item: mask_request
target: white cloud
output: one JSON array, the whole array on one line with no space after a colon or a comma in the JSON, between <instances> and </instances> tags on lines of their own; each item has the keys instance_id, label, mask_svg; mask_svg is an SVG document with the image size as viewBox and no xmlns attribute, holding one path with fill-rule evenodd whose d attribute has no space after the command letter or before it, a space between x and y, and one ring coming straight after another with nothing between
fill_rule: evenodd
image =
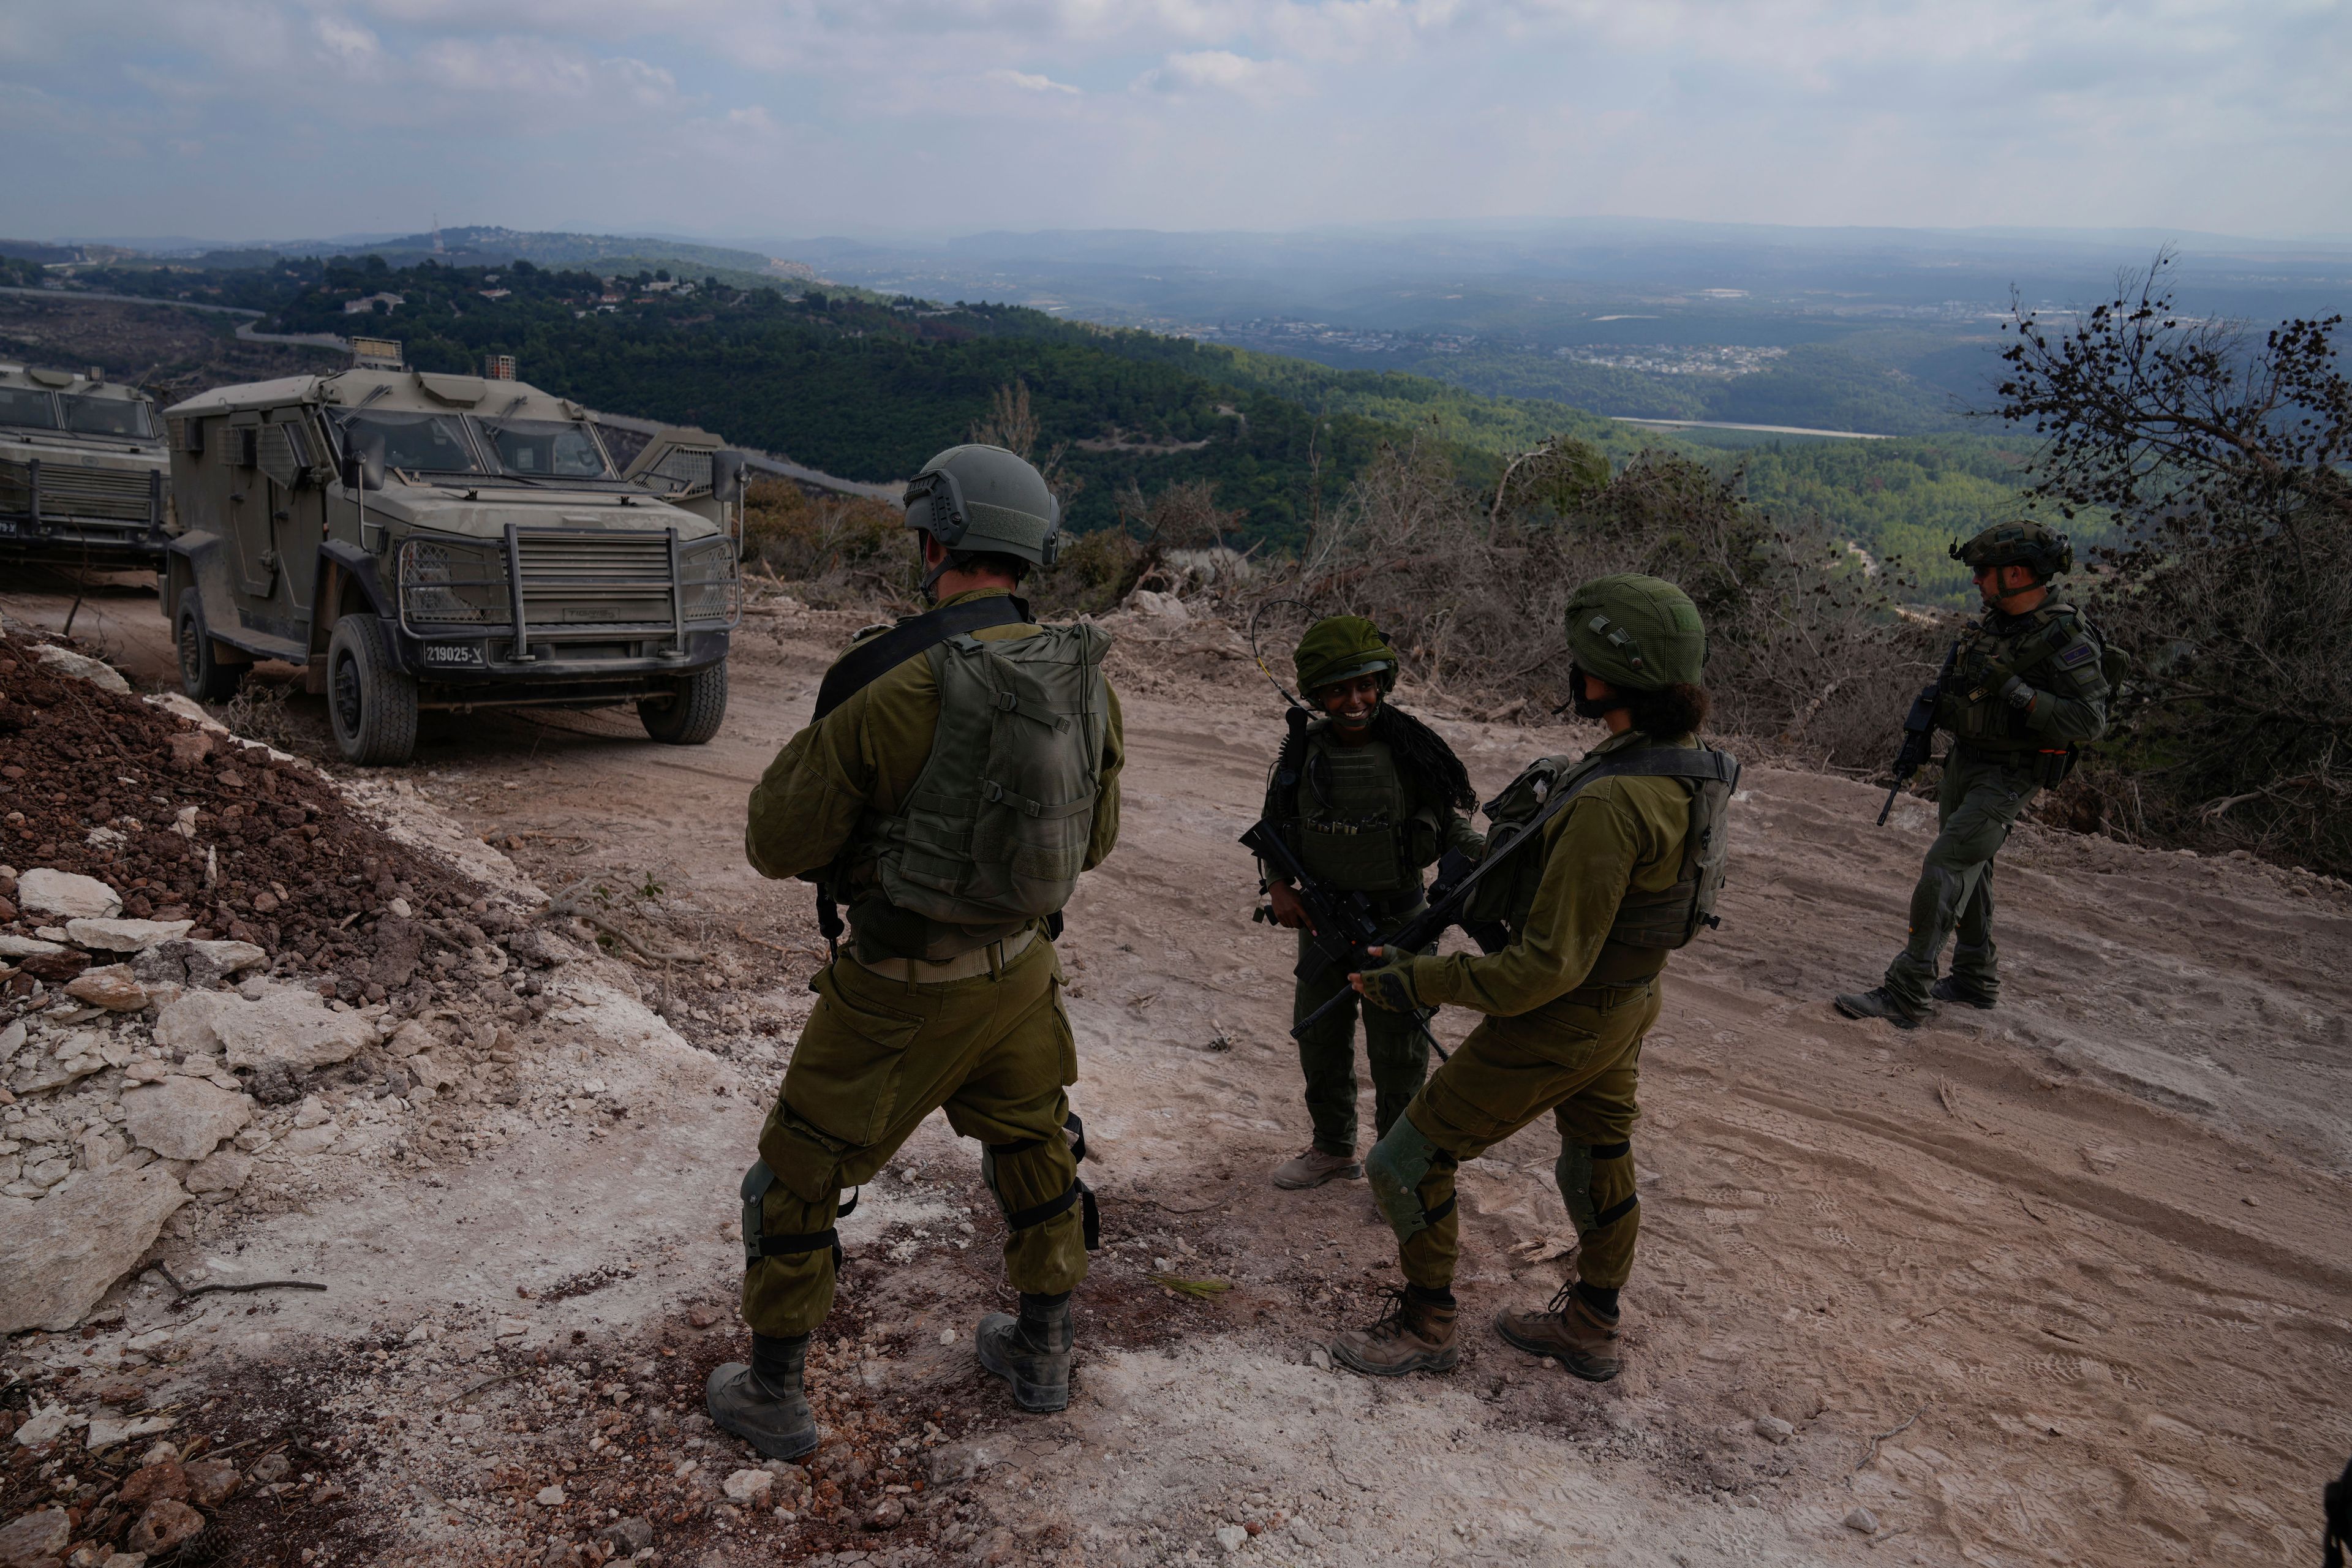
<instances>
[{"instance_id":1,"label":"white cloud","mask_svg":"<svg viewBox=\"0 0 2352 1568\"><path fill-rule=\"evenodd\" d=\"M26 231L125 232L237 223L283 234L384 226L381 200L461 190L496 221L581 223L609 208L692 225L722 204L779 231L885 226L919 201L948 223L1270 226L1348 219L1589 212L1833 223L2151 223L2214 229L2307 231L2352 205L2352 0L1972 0L1965 7L1906 0L58 0L0 6L0 121L11 137L10 224ZM376 183L241 180L238 156L275 147L376 173ZM201 164L160 158L150 180L110 153L103 180L81 125L106 125L111 146L204 145ZM543 165L482 147L553 147ZM972 169L1019 170L1012 181L961 178Z\"/></svg>"},{"instance_id":2,"label":"white cloud","mask_svg":"<svg viewBox=\"0 0 2352 1568\"><path fill-rule=\"evenodd\" d=\"M1031 93L1056 93L1080 97L1082 90L1074 86L1055 80L1045 75L1025 73L1010 69L997 69L987 72L987 79Z\"/></svg>"},{"instance_id":3,"label":"white cloud","mask_svg":"<svg viewBox=\"0 0 2352 1568\"><path fill-rule=\"evenodd\" d=\"M1304 74L1286 61L1251 58L1222 48L1171 54L1160 65L1139 79L1139 87L1163 93L1216 92L1232 94L1263 103L1299 95L1307 89Z\"/></svg>"}]
</instances>

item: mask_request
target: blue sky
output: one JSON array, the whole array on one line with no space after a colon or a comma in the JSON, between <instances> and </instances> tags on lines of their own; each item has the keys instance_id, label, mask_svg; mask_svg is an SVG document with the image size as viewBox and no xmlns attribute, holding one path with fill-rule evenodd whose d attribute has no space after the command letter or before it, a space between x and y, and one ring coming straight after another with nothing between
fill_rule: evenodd
<instances>
[{"instance_id":1,"label":"blue sky","mask_svg":"<svg viewBox=\"0 0 2352 1568\"><path fill-rule=\"evenodd\" d=\"M1990 0L1872 5L1830 0L21 0L0 8L0 143L11 149L0 235L289 237L463 223L728 236L934 233L987 227L1281 228L1359 221L1601 215L1819 225L2135 226L2284 237L2352 231L2352 0Z\"/></svg>"}]
</instances>

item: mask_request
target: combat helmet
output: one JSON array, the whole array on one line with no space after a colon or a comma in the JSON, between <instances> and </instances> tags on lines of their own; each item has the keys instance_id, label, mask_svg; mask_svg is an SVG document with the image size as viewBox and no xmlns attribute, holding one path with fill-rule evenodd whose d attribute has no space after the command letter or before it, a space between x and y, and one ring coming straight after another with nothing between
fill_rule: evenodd
<instances>
[{"instance_id":1,"label":"combat helmet","mask_svg":"<svg viewBox=\"0 0 2352 1568\"><path fill-rule=\"evenodd\" d=\"M2014 564L2027 565L2038 581L2044 581L2071 570L2074 559L2070 539L2035 521L2020 520L1994 524L1965 542L1953 542L1948 550L1949 558L1965 563L1974 572Z\"/></svg>"},{"instance_id":2,"label":"combat helmet","mask_svg":"<svg viewBox=\"0 0 2352 1568\"><path fill-rule=\"evenodd\" d=\"M1335 615L1316 623L1302 638L1293 658L1301 692L1310 696L1320 688L1376 672L1382 693L1393 690L1401 663L1398 654L1372 621L1360 616Z\"/></svg>"},{"instance_id":3,"label":"combat helmet","mask_svg":"<svg viewBox=\"0 0 2352 1568\"><path fill-rule=\"evenodd\" d=\"M960 565L975 554L1003 554L1036 566L1052 566L1057 559L1060 539L1058 503L1036 468L1007 449L992 445L966 444L945 449L927 462L903 493L907 527L930 533L950 553L949 565Z\"/></svg>"},{"instance_id":4,"label":"combat helmet","mask_svg":"<svg viewBox=\"0 0 2352 1568\"><path fill-rule=\"evenodd\" d=\"M1587 582L1571 595L1565 616L1568 642L1577 668L1617 689L1647 691L1702 683L1706 651L1705 626L1691 598L1675 584L1655 577L1622 573Z\"/></svg>"}]
</instances>

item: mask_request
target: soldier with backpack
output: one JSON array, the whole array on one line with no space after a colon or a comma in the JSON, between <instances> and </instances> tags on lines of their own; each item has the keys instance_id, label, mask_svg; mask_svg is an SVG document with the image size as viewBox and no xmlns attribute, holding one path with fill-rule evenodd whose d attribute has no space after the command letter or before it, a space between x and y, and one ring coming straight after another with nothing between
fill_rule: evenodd
<instances>
[{"instance_id":1,"label":"soldier with backpack","mask_svg":"<svg viewBox=\"0 0 2352 1568\"><path fill-rule=\"evenodd\" d=\"M1037 626L1015 591L1029 567L1053 563L1059 542L1058 505L1035 468L1002 447L963 445L934 457L906 490L907 524L919 537L932 610L862 634L824 678L811 723L790 741L751 793L746 856L761 876L812 880L835 959L812 983L818 995L743 1184L744 1319L753 1331L751 1361L716 1368L707 1388L711 1419L772 1458L790 1458L815 1447L817 1432L803 1387L806 1345L834 1298L840 1194L869 1179L934 1109L982 1146L982 1174L1006 1216L1005 1263L1021 1310L983 1316L975 1333L979 1361L1034 1412L1066 1405L1074 1334L1070 1300L1096 1242L1093 1197L1076 1173L1085 1142L1066 1094L1077 1068L1053 941L1079 873L1101 863L1116 841L1123 742L1119 709L1100 668L1109 638L1092 626Z\"/></svg>"},{"instance_id":2,"label":"soldier with backpack","mask_svg":"<svg viewBox=\"0 0 2352 1568\"><path fill-rule=\"evenodd\" d=\"M1452 1286L1458 1254L1455 1169L1549 1112L1561 1135L1557 1183L1578 1231L1577 1278L1539 1310L1503 1312L1495 1324L1504 1340L1594 1382L1618 1374L1619 1296L1632 1268L1640 1220L1632 1149L1641 1044L1661 1011L1660 976L1669 955L1708 923L1723 876L1728 803L1737 786L1738 763L1695 738L1706 715L1704 625L1687 595L1656 577L1605 576L1577 590L1566 614L1575 711L1607 724L1609 738L1580 759L1542 758L1487 805L1486 861L1510 857L1483 874L1468 901L1471 921L1501 920L1509 940L1492 953L1399 954L1350 980L1371 1003L1399 1013L1451 1003L1488 1015L1422 1089L1365 1162L1375 1196L1398 1238L1405 1287L1379 1322L1339 1336L1330 1353L1351 1369L1375 1376L1450 1369L1460 1356Z\"/></svg>"}]
</instances>

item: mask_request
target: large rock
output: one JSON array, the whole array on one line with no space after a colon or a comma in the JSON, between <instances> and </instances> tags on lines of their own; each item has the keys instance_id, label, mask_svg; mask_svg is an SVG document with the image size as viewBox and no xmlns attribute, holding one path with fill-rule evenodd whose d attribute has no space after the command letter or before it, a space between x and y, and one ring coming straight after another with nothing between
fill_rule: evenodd
<instances>
[{"instance_id":1,"label":"large rock","mask_svg":"<svg viewBox=\"0 0 2352 1568\"><path fill-rule=\"evenodd\" d=\"M188 1197L167 1166L159 1163L131 1170L120 1165L83 1173L37 1200L0 1197L0 1336L37 1327L60 1331L75 1327L121 1275L137 1264L169 1217Z\"/></svg>"},{"instance_id":2,"label":"large rock","mask_svg":"<svg viewBox=\"0 0 2352 1568\"><path fill-rule=\"evenodd\" d=\"M128 694L131 689L125 678L104 661L77 653L54 644L41 644L35 648L35 657L56 672L89 681L110 692Z\"/></svg>"},{"instance_id":3,"label":"large rock","mask_svg":"<svg viewBox=\"0 0 2352 1568\"><path fill-rule=\"evenodd\" d=\"M119 894L107 884L93 878L40 867L21 874L16 900L26 914L68 918L110 919L120 914L123 904Z\"/></svg>"},{"instance_id":4,"label":"large rock","mask_svg":"<svg viewBox=\"0 0 2352 1568\"><path fill-rule=\"evenodd\" d=\"M163 921L119 918L113 919L83 918L68 920L65 929L69 941L84 949L120 952L136 952L159 942L184 937L193 925L193 921Z\"/></svg>"},{"instance_id":5,"label":"large rock","mask_svg":"<svg viewBox=\"0 0 2352 1568\"><path fill-rule=\"evenodd\" d=\"M65 952L67 949L62 943L0 931L0 959L19 959L26 957L54 955Z\"/></svg>"},{"instance_id":6,"label":"large rock","mask_svg":"<svg viewBox=\"0 0 2352 1568\"><path fill-rule=\"evenodd\" d=\"M245 1094L223 1089L201 1079L177 1075L159 1084L131 1089L123 1096L124 1128L135 1143L168 1160L201 1161L247 1124L253 1115L253 1103Z\"/></svg>"},{"instance_id":7,"label":"large rock","mask_svg":"<svg viewBox=\"0 0 2352 1568\"><path fill-rule=\"evenodd\" d=\"M72 1521L64 1508L50 1508L20 1516L0 1530L0 1563L10 1567L61 1559L72 1535Z\"/></svg>"},{"instance_id":8,"label":"large rock","mask_svg":"<svg viewBox=\"0 0 2352 1568\"><path fill-rule=\"evenodd\" d=\"M136 1012L147 1007L149 995L128 964L117 963L87 969L68 983L65 988L68 996L82 1003L117 1012Z\"/></svg>"},{"instance_id":9,"label":"large rock","mask_svg":"<svg viewBox=\"0 0 2352 1568\"><path fill-rule=\"evenodd\" d=\"M248 942L219 940L208 941L166 940L139 952L132 962L135 972L143 982L182 984L201 989L215 986L239 972L263 963L268 956L262 948Z\"/></svg>"},{"instance_id":10,"label":"large rock","mask_svg":"<svg viewBox=\"0 0 2352 1568\"><path fill-rule=\"evenodd\" d=\"M356 1014L332 1011L320 995L308 991L278 990L252 1002L234 994L192 991L163 1012L155 1027L156 1039L169 1048L194 1052L222 1052L231 1068L257 1067L268 1060L281 1060L300 1072L345 1061L379 1037L373 1023Z\"/></svg>"}]
</instances>

